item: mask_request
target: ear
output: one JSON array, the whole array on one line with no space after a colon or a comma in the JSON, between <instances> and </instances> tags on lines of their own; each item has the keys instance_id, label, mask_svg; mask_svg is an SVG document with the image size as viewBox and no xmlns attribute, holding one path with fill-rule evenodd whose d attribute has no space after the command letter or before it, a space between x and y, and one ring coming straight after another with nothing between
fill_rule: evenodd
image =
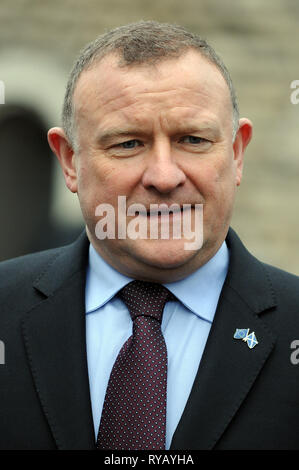
<instances>
[{"instance_id":1,"label":"ear","mask_svg":"<svg viewBox=\"0 0 299 470\"><path fill-rule=\"evenodd\" d=\"M73 149L63 129L59 127L53 127L48 132L48 141L51 148L57 157L61 166L65 179L66 185L71 192L76 193L77 191L77 174L75 162L75 154Z\"/></svg>"},{"instance_id":2,"label":"ear","mask_svg":"<svg viewBox=\"0 0 299 470\"><path fill-rule=\"evenodd\" d=\"M246 118L241 118L239 121L239 128L236 134L236 136L233 144L234 158L236 165L236 184L238 187L241 183L243 168L244 155L246 148L250 141L252 136L252 124L250 120Z\"/></svg>"}]
</instances>

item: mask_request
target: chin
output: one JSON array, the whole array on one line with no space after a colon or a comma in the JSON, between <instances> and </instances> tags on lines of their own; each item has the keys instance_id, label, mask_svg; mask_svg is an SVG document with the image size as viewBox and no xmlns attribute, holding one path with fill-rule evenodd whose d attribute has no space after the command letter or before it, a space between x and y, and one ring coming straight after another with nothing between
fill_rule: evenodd
<instances>
[{"instance_id":1,"label":"chin","mask_svg":"<svg viewBox=\"0 0 299 470\"><path fill-rule=\"evenodd\" d=\"M184 250L184 241L180 240L151 240L150 243L139 243L134 246L134 250L131 251L131 255L136 259L149 266L161 269L175 269L188 264L195 257L198 252L197 250Z\"/></svg>"}]
</instances>

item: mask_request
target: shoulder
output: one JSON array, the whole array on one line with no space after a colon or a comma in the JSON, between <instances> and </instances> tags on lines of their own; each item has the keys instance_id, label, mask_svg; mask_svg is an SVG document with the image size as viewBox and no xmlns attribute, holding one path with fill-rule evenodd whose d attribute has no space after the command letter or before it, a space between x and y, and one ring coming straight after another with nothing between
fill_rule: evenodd
<instances>
[{"instance_id":1,"label":"shoulder","mask_svg":"<svg viewBox=\"0 0 299 470\"><path fill-rule=\"evenodd\" d=\"M0 291L3 289L7 289L12 283L16 287L19 282L23 283L27 280L32 283L40 273L58 258L65 251L66 247L59 247L26 255L0 262Z\"/></svg>"},{"instance_id":2,"label":"shoulder","mask_svg":"<svg viewBox=\"0 0 299 470\"><path fill-rule=\"evenodd\" d=\"M299 281L299 276L286 271L278 267L268 264L257 258L251 253L248 250L244 245L234 230L230 227L226 240L227 245L230 251L230 261L236 271L238 271L238 277L242 274L246 279L249 273L252 277L256 277L259 273L263 276L264 273L271 277L272 281L278 286L290 285L298 287ZM241 268L239 272L237 268Z\"/></svg>"},{"instance_id":3,"label":"shoulder","mask_svg":"<svg viewBox=\"0 0 299 470\"><path fill-rule=\"evenodd\" d=\"M271 281L274 291L284 300L289 303L293 301L297 305L299 311L299 276L286 271L274 266L261 262L262 265L266 273Z\"/></svg>"},{"instance_id":4,"label":"shoulder","mask_svg":"<svg viewBox=\"0 0 299 470\"><path fill-rule=\"evenodd\" d=\"M1 330L5 329L4 327L5 321L14 325L20 314L30 309L44 298L34 287L34 283L39 279L42 274L56 259L62 255L64 248L58 248L17 257L0 263L0 322Z\"/></svg>"},{"instance_id":5,"label":"shoulder","mask_svg":"<svg viewBox=\"0 0 299 470\"><path fill-rule=\"evenodd\" d=\"M76 272L85 270L88 257L89 242L84 231L75 242L68 245L30 254L5 261L0 263L0 310L2 315L6 309L12 310L29 308L38 301L42 300L45 294L47 296L60 287L67 279L71 278Z\"/></svg>"},{"instance_id":6,"label":"shoulder","mask_svg":"<svg viewBox=\"0 0 299 470\"><path fill-rule=\"evenodd\" d=\"M65 267L68 267L70 272L80 269L85 264L88 253L89 245L89 241L84 230L76 240L72 243L59 247L37 252L0 262L0 286L4 287L13 281L15 285L17 280L25 281L28 280L33 282L37 278L41 278L43 274L50 271L52 276L57 276L61 271L65 271Z\"/></svg>"},{"instance_id":7,"label":"shoulder","mask_svg":"<svg viewBox=\"0 0 299 470\"><path fill-rule=\"evenodd\" d=\"M276 304L285 308L292 307L292 310L299 308L299 277L274 266L267 264L253 256L245 247L235 232L231 228L226 241L230 251L230 261L227 279L227 284L235 290L251 306L254 311L260 311Z\"/></svg>"}]
</instances>

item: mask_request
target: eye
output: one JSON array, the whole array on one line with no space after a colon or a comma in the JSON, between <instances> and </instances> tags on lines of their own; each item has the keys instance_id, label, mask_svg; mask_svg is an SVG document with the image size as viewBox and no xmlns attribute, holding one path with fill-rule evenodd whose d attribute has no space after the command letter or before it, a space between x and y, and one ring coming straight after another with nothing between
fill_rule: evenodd
<instances>
[{"instance_id":1,"label":"eye","mask_svg":"<svg viewBox=\"0 0 299 470\"><path fill-rule=\"evenodd\" d=\"M191 135L189 135L182 137L180 140L180 142L184 143L193 144L199 144L203 142L209 142L206 139L199 137Z\"/></svg>"},{"instance_id":2,"label":"eye","mask_svg":"<svg viewBox=\"0 0 299 470\"><path fill-rule=\"evenodd\" d=\"M133 149L140 145L141 145L141 141L140 141L136 139L131 139L133 140L130 140L123 142L117 145L120 147L126 149Z\"/></svg>"}]
</instances>

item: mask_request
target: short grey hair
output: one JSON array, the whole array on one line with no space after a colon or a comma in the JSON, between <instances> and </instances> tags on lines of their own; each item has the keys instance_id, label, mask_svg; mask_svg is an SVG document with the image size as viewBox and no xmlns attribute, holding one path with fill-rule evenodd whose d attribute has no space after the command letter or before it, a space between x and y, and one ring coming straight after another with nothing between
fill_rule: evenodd
<instances>
[{"instance_id":1,"label":"short grey hair","mask_svg":"<svg viewBox=\"0 0 299 470\"><path fill-rule=\"evenodd\" d=\"M161 23L154 21L141 21L118 27L107 32L85 46L74 63L67 84L62 113L62 125L67 137L72 145L76 147L75 140L73 96L77 82L82 72L91 68L108 54L115 53L119 55L119 66L130 66L146 64L150 65L171 58L180 57L187 49L195 49L217 67L223 76L228 86L232 103L233 141L239 126L239 113L236 93L229 73L221 58L216 53L214 49L202 38L198 35L188 31L183 27L175 24Z\"/></svg>"}]
</instances>

